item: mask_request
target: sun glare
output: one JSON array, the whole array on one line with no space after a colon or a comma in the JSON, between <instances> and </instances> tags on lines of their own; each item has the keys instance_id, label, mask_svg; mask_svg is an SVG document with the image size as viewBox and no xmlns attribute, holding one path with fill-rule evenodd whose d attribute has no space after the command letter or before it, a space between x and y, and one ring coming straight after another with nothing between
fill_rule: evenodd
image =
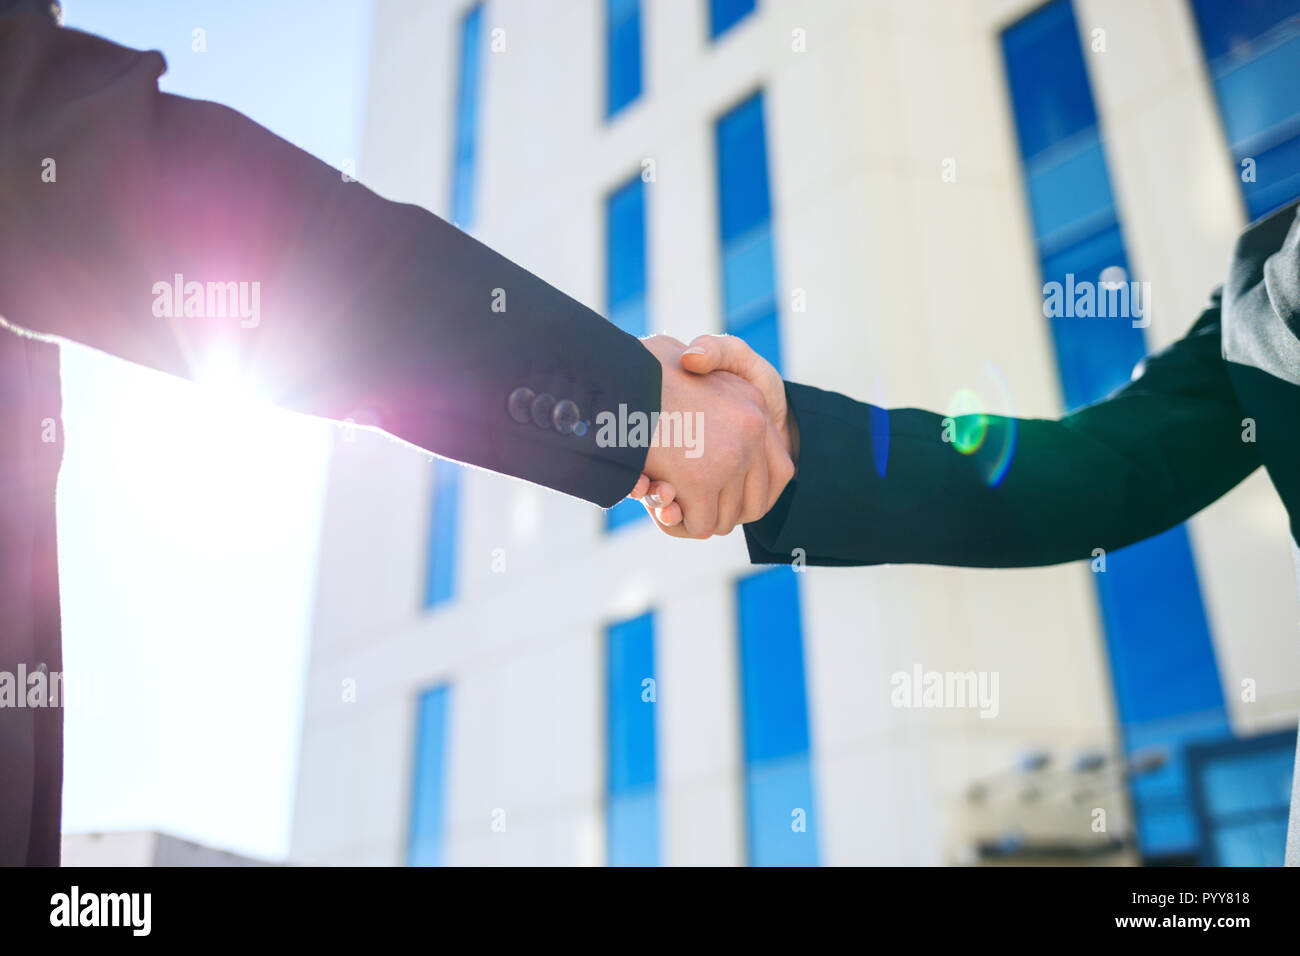
<instances>
[{"instance_id":1,"label":"sun glare","mask_svg":"<svg viewBox=\"0 0 1300 956\"><path fill-rule=\"evenodd\" d=\"M296 690L304 664L320 510L330 438L326 423L276 409L230 356L209 355L192 383L130 365L78 346L63 346L66 448L59 489L60 568L67 669L102 679L106 698L101 714L68 713L64 822L71 830L160 829L261 855L285 852L292 790L284 769L295 762L299 698ZM252 667L277 692L256 693L248 681ZM127 776L113 769L127 764L141 769Z\"/></svg>"}]
</instances>

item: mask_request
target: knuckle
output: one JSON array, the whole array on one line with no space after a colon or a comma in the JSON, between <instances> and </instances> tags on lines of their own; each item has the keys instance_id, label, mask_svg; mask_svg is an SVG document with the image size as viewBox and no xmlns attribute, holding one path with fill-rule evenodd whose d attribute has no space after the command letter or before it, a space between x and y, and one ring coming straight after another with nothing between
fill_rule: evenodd
<instances>
[{"instance_id":1,"label":"knuckle","mask_svg":"<svg viewBox=\"0 0 1300 956\"><path fill-rule=\"evenodd\" d=\"M782 486L786 484L793 478L795 472L795 467L793 462L787 455L782 458L779 470L779 474Z\"/></svg>"},{"instance_id":2,"label":"knuckle","mask_svg":"<svg viewBox=\"0 0 1300 956\"><path fill-rule=\"evenodd\" d=\"M764 401L762 391L748 379L742 379L740 386L745 397L754 405L761 410Z\"/></svg>"},{"instance_id":3,"label":"knuckle","mask_svg":"<svg viewBox=\"0 0 1300 956\"><path fill-rule=\"evenodd\" d=\"M731 475L742 465L746 458L746 441L737 433L732 433L723 441L717 443L713 451L713 464L719 475Z\"/></svg>"},{"instance_id":4,"label":"knuckle","mask_svg":"<svg viewBox=\"0 0 1300 956\"><path fill-rule=\"evenodd\" d=\"M760 440L765 437L767 426L767 419L759 403L753 402L746 406L742 416L741 425L741 433L749 444Z\"/></svg>"}]
</instances>

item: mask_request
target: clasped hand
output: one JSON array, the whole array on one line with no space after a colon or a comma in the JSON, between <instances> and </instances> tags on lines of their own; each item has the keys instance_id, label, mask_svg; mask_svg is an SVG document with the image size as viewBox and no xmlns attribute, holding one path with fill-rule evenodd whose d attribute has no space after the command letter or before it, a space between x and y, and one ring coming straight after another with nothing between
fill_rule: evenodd
<instances>
[{"instance_id":1,"label":"clasped hand","mask_svg":"<svg viewBox=\"0 0 1300 956\"><path fill-rule=\"evenodd\" d=\"M642 500L661 529L670 535L700 539L729 533L738 523L753 522L768 512L794 475L798 436L786 404L784 385L778 372L739 338L722 335L699 335L689 347L671 336L657 335L642 342L663 364L661 412L641 476L629 496ZM686 416L699 425L689 447L681 439Z\"/></svg>"}]
</instances>

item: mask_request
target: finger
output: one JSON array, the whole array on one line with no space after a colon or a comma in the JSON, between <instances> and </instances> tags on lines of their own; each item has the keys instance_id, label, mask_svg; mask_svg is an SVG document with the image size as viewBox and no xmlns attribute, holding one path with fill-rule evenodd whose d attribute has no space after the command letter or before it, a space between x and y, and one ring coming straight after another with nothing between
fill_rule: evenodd
<instances>
[{"instance_id":1,"label":"finger","mask_svg":"<svg viewBox=\"0 0 1300 956\"><path fill-rule=\"evenodd\" d=\"M722 489L719 495L718 515L713 530L713 535L725 535L731 532L739 519L743 506L743 486L729 485Z\"/></svg>"},{"instance_id":2,"label":"finger","mask_svg":"<svg viewBox=\"0 0 1300 956\"><path fill-rule=\"evenodd\" d=\"M717 523L718 505L717 497L703 499L698 502L689 502L682 507L683 515L682 525L691 537L702 539L710 537Z\"/></svg>"},{"instance_id":3,"label":"finger","mask_svg":"<svg viewBox=\"0 0 1300 956\"><path fill-rule=\"evenodd\" d=\"M747 473L744 486L741 512L739 516L739 523L747 523L758 520L769 510L768 495L770 482L768 461L765 453L764 458Z\"/></svg>"},{"instance_id":4,"label":"finger","mask_svg":"<svg viewBox=\"0 0 1300 956\"><path fill-rule=\"evenodd\" d=\"M689 371L700 373L718 370L729 371L753 382L756 372L756 362L759 358L743 339L735 336L704 334L696 337L681 355L681 365Z\"/></svg>"},{"instance_id":5,"label":"finger","mask_svg":"<svg viewBox=\"0 0 1300 956\"><path fill-rule=\"evenodd\" d=\"M645 496L651 485L651 481L647 475L641 474L638 479L632 490L628 493L628 497L636 499L640 499Z\"/></svg>"},{"instance_id":6,"label":"finger","mask_svg":"<svg viewBox=\"0 0 1300 956\"><path fill-rule=\"evenodd\" d=\"M681 355L680 362L685 370L698 374L705 374L718 368L723 358L722 350L717 341L721 336L705 334L696 337Z\"/></svg>"},{"instance_id":7,"label":"finger","mask_svg":"<svg viewBox=\"0 0 1300 956\"><path fill-rule=\"evenodd\" d=\"M646 495L641 499L646 508L661 526L672 527L680 523L682 519L682 513L680 505L675 502L676 491L674 486L667 482L651 482Z\"/></svg>"},{"instance_id":8,"label":"finger","mask_svg":"<svg viewBox=\"0 0 1300 956\"><path fill-rule=\"evenodd\" d=\"M691 537L682 524L682 516L679 504L674 504L662 509L651 511L651 515L657 526L664 533L674 537L683 538Z\"/></svg>"},{"instance_id":9,"label":"finger","mask_svg":"<svg viewBox=\"0 0 1300 956\"><path fill-rule=\"evenodd\" d=\"M694 537L687 532L681 524L671 527L662 527L659 529L666 534L673 537L685 539L690 539Z\"/></svg>"},{"instance_id":10,"label":"finger","mask_svg":"<svg viewBox=\"0 0 1300 956\"><path fill-rule=\"evenodd\" d=\"M673 503L654 512L655 517L661 526L666 527L673 527L680 525L683 517L680 505Z\"/></svg>"},{"instance_id":11,"label":"finger","mask_svg":"<svg viewBox=\"0 0 1300 956\"><path fill-rule=\"evenodd\" d=\"M762 394L765 405L779 426L783 425L786 413L785 385L776 369L739 337L727 335L701 335L692 341L691 346L681 354L680 363L685 370L697 374L719 371L730 372L745 380Z\"/></svg>"},{"instance_id":12,"label":"finger","mask_svg":"<svg viewBox=\"0 0 1300 956\"><path fill-rule=\"evenodd\" d=\"M719 517L715 535L728 535L738 523L758 519L765 511L768 481L768 465L765 445L764 456L757 459L746 472L742 484L727 486L719 496Z\"/></svg>"},{"instance_id":13,"label":"finger","mask_svg":"<svg viewBox=\"0 0 1300 956\"><path fill-rule=\"evenodd\" d=\"M651 508L658 509L666 507L674 502L676 495L675 485L665 481L651 481L646 492L645 501Z\"/></svg>"}]
</instances>

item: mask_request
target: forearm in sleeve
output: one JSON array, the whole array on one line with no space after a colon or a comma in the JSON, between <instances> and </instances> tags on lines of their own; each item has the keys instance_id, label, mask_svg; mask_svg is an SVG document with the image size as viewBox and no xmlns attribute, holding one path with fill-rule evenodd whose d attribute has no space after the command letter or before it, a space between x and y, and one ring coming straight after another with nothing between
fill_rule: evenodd
<instances>
[{"instance_id":1,"label":"forearm in sleeve","mask_svg":"<svg viewBox=\"0 0 1300 956\"><path fill-rule=\"evenodd\" d=\"M947 425L940 414L914 409L885 410L795 383L786 392L801 435L797 477L767 517L745 528L752 560L759 563L789 562L800 556L809 564L919 563L982 567L1043 566L1090 556L1095 549L1114 550L1173 527L1228 491L1259 465L1254 444L1243 440L1243 422L1220 356L1218 293L1185 339L1145 361L1135 379L1108 398L1056 420L961 416ZM974 451L947 438L984 434Z\"/></svg>"},{"instance_id":2,"label":"forearm in sleeve","mask_svg":"<svg viewBox=\"0 0 1300 956\"><path fill-rule=\"evenodd\" d=\"M229 108L159 93L160 54L135 52L80 32L58 28L32 9L0 18L0 316L36 333L67 338L170 373L197 379L211 361L234 362L257 389L285 408L371 424L426 450L530 480L609 506L629 491L643 465L645 448L599 448L594 427L567 429L573 417L590 424L621 404L650 414L660 407L659 363L636 339L448 223L416 206L388 202ZM513 392L540 401L508 404Z\"/></svg>"}]
</instances>

